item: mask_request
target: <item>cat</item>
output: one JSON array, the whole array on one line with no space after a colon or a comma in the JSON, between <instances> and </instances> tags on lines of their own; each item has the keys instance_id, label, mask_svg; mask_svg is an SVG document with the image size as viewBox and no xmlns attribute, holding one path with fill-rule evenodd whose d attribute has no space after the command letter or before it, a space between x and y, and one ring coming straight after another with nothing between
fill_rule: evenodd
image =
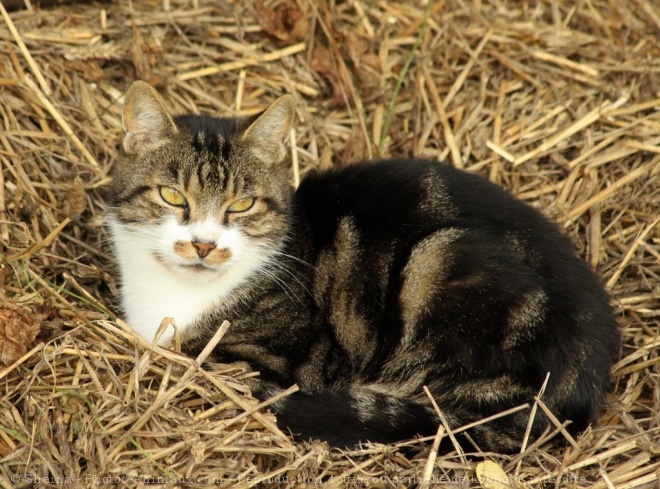
<instances>
[{"instance_id":1,"label":"cat","mask_svg":"<svg viewBox=\"0 0 660 489\"><path fill-rule=\"evenodd\" d=\"M217 362L246 362L261 373L255 395L261 400L296 383L301 390L272 404L280 426L299 440L321 439L336 447L351 447L363 442L390 443L436 433L440 420L423 389L426 385L452 429L533 401L549 374L542 400L561 421L570 420L569 431L577 434L596 420L621 339L605 289L563 234L537 211L485 179L440 162L417 159L393 159L358 163L307 175L295 191L290 189L285 147L295 116L294 96L284 94L258 116L218 118L200 115L171 116L157 90L138 80L126 92L123 114L123 136L107 198L109 228L121 274L121 303L128 323L150 341L164 317L174 317L185 353L196 356L226 319L232 324L212 354ZM531 413L526 409L469 430L469 438L483 450L507 452L519 450ZM539 409L531 426L531 439L537 438L550 423ZM159 339L166 346L171 338L170 332Z\"/></svg>"}]
</instances>

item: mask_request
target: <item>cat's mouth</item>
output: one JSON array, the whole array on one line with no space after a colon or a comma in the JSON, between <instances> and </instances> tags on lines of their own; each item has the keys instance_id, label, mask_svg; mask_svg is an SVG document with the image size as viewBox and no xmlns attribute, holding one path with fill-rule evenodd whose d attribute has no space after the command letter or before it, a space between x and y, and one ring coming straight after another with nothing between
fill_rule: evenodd
<instances>
[{"instance_id":1,"label":"cat's mouth","mask_svg":"<svg viewBox=\"0 0 660 489\"><path fill-rule=\"evenodd\" d=\"M180 265L180 267L187 270L191 270L195 271L204 272L214 271L214 269L205 265L201 263L197 263L193 264L184 264Z\"/></svg>"}]
</instances>

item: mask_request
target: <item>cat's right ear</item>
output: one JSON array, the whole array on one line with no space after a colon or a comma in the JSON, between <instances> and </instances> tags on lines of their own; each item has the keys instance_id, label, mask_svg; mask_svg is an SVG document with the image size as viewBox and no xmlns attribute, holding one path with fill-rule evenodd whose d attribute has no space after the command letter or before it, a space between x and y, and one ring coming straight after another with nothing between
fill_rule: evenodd
<instances>
[{"instance_id":1,"label":"cat's right ear","mask_svg":"<svg viewBox=\"0 0 660 489\"><path fill-rule=\"evenodd\" d=\"M285 148L295 116L295 98L290 94L285 94L280 97L252 122L243 134L242 139L247 142L253 154L263 161L279 163L285 158Z\"/></svg>"},{"instance_id":2,"label":"cat's right ear","mask_svg":"<svg viewBox=\"0 0 660 489\"><path fill-rule=\"evenodd\" d=\"M164 101L157 91L146 82L138 80L132 83L125 96L122 121L123 133L122 145L125 152L129 154L140 155L152 150L164 143L172 136L178 132L172 118L166 108Z\"/></svg>"}]
</instances>

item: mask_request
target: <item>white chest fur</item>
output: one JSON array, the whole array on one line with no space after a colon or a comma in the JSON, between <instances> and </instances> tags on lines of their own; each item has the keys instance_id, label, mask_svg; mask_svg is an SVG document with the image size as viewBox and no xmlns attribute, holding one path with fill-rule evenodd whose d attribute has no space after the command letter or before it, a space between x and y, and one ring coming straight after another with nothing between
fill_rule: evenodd
<instances>
[{"instance_id":1,"label":"white chest fur","mask_svg":"<svg viewBox=\"0 0 660 489\"><path fill-rule=\"evenodd\" d=\"M258 270L265 260L263 251L246 243L236 243L237 255L232 258L232 262L218 274L196 280L180 275L157 259L153 250L158 248L158 243L149 241L141 233L130 230L111 217L108 222L115 246L115 253L121 269L121 285L122 305L127 323L147 340L152 341L163 319L169 317L173 318L180 332L193 325L200 316L230 294L238 286L246 281L251 274ZM159 344L166 345L172 337L174 330L170 328L160 337Z\"/></svg>"}]
</instances>

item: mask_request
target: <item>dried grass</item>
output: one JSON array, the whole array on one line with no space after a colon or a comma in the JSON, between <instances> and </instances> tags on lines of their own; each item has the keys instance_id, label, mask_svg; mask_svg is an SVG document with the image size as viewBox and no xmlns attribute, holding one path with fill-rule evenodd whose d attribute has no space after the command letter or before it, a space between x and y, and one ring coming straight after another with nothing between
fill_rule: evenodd
<instances>
[{"instance_id":1,"label":"dried grass","mask_svg":"<svg viewBox=\"0 0 660 489\"><path fill-rule=\"evenodd\" d=\"M0 311L42 330L36 344L18 346L20 359L0 370L0 484L4 487L140 487L150 483L164 486L313 487L324 481L331 487L478 487L475 465L485 457L498 462L510 476L510 487L658 488L660 441L660 176L660 14L651 1L436 0L430 6L374 0L274 2L139 0L94 5L85 3L43 10L2 11L0 30L0 240L2 248ZM298 102L298 122L292 150L296 178L315 168L383 154L438 157L491 178L560 223L610 289L624 335L624 345L599 426L561 446L562 426L554 427L554 440L532 443L518 456L437 454L429 447L412 459L386 446L341 454L320 444L293 444L276 429L272 415L258 410L246 387L251 375L232 365L211 373L198 369L198 362L139 341L114 315L115 273L102 225L101 195L120 135L121 95L137 76L158 85L175 112L255 113L284 91L294 93Z\"/></svg>"}]
</instances>

